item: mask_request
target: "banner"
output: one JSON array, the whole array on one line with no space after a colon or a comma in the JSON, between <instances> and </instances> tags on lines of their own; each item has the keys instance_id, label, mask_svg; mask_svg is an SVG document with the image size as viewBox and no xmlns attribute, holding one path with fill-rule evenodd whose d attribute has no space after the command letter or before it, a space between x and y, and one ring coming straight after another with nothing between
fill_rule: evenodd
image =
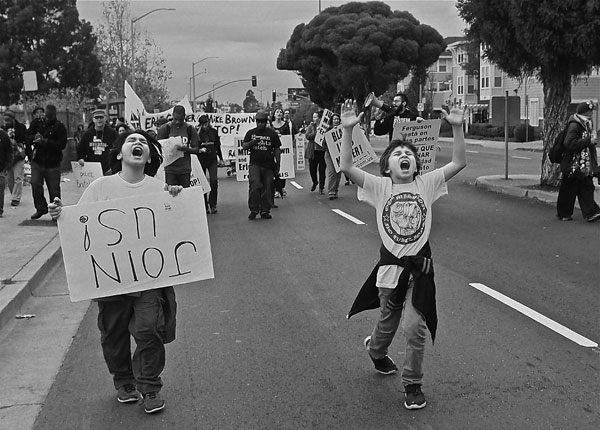
<instances>
[{"instance_id":1,"label":"banner","mask_svg":"<svg viewBox=\"0 0 600 430\"><path fill-rule=\"evenodd\" d=\"M333 114L333 112L327 109L324 109L320 122L317 128L315 139L315 143L319 145L319 146L323 146L325 133L330 129L331 125L331 121Z\"/></svg>"},{"instance_id":2,"label":"banner","mask_svg":"<svg viewBox=\"0 0 600 430\"><path fill-rule=\"evenodd\" d=\"M141 128L145 130L146 128L142 127L142 118L145 114L145 109L143 103L128 83L126 80L124 83L124 93L125 97L124 106L124 117L125 121L135 129Z\"/></svg>"},{"instance_id":3,"label":"banner","mask_svg":"<svg viewBox=\"0 0 600 430\"><path fill-rule=\"evenodd\" d=\"M100 162L84 162L84 166L81 166L78 161L72 161L71 165L73 172L73 176L75 180L78 189L84 189L88 187L93 181L103 176L102 166Z\"/></svg>"},{"instance_id":4,"label":"banner","mask_svg":"<svg viewBox=\"0 0 600 430\"><path fill-rule=\"evenodd\" d=\"M72 302L130 293L169 286L184 284L214 277L213 265L206 214L204 209L202 191L198 188L184 189L176 198L166 192L64 207L58 222L61 245L70 296Z\"/></svg>"},{"instance_id":5,"label":"banner","mask_svg":"<svg viewBox=\"0 0 600 430\"><path fill-rule=\"evenodd\" d=\"M358 168L361 168L371 163L377 159L374 149L368 140L363 130L357 125L352 129L352 155L353 165ZM325 141L333 162L336 172L340 172L340 151L342 140L342 126L340 125L325 133Z\"/></svg>"},{"instance_id":6,"label":"banner","mask_svg":"<svg viewBox=\"0 0 600 430\"><path fill-rule=\"evenodd\" d=\"M432 120L425 120L421 122L400 122L394 124L393 139L403 139L412 143L416 146L418 154L422 164L421 173L422 174L435 169L435 160L441 122L440 118Z\"/></svg>"},{"instance_id":7,"label":"banner","mask_svg":"<svg viewBox=\"0 0 600 430\"><path fill-rule=\"evenodd\" d=\"M235 137L236 149L236 156L235 160L236 164L236 181L248 181L248 170L250 155L250 150L244 150L242 146L243 141L243 137Z\"/></svg>"}]
</instances>

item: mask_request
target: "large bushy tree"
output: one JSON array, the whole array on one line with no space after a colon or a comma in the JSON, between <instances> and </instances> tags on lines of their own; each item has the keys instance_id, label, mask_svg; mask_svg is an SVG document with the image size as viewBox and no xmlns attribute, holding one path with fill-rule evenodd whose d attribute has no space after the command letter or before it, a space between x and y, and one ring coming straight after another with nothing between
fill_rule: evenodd
<instances>
[{"instance_id":1,"label":"large bushy tree","mask_svg":"<svg viewBox=\"0 0 600 430\"><path fill-rule=\"evenodd\" d=\"M13 104L19 100L23 86L22 71L36 71L39 93L45 93L52 89L62 90L72 88L82 88L84 94L101 81L100 63L94 52L96 42L90 22L80 20L76 5L76 0L51 0L46 1L32 0L2 0L0 4L0 83L0 104Z\"/></svg>"},{"instance_id":2,"label":"large bushy tree","mask_svg":"<svg viewBox=\"0 0 600 430\"><path fill-rule=\"evenodd\" d=\"M511 0L459 0L457 5L460 15L468 24L467 34L469 38L485 46L484 55L512 77L535 76L542 82L544 94L544 151L542 162L541 184L556 186L559 182L559 169L547 159L548 149L564 124L571 97L572 80L581 75L589 74L593 66L600 66L600 2L596 0L545 0L533 1Z\"/></svg>"},{"instance_id":3,"label":"large bushy tree","mask_svg":"<svg viewBox=\"0 0 600 430\"><path fill-rule=\"evenodd\" d=\"M169 95L166 82L172 77L171 71L167 68L163 53L147 31L139 32L134 26L134 35L131 34L131 17L129 1L113 0L104 3L103 18L96 31L98 52L102 65L103 77L102 88L107 92L112 90L123 96L125 80L131 81L131 38L134 37L135 85L135 90L147 109L151 111L155 108L163 110L169 106Z\"/></svg>"},{"instance_id":4,"label":"large bushy tree","mask_svg":"<svg viewBox=\"0 0 600 430\"><path fill-rule=\"evenodd\" d=\"M414 68L425 69L436 61L446 46L442 36L430 26L422 24L409 13L402 11L392 11L388 5L382 2L351 2L338 7L331 7L324 10L307 24L299 24L294 30L285 48L281 50L277 60L278 69L296 71L310 95L311 100L323 107L333 108L341 99L349 97L362 101L369 92L383 93L393 84L407 76Z\"/></svg>"}]
</instances>

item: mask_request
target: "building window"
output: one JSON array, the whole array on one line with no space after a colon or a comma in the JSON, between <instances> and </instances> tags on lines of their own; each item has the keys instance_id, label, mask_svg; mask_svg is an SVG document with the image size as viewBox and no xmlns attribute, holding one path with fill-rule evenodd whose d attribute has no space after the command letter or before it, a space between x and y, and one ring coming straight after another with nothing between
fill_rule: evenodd
<instances>
[{"instance_id":1,"label":"building window","mask_svg":"<svg viewBox=\"0 0 600 430\"><path fill-rule=\"evenodd\" d=\"M459 52L457 56L457 60L458 64L462 64L466 63L468 59L467 57L467 53L465 52Z\"/></svg>"},{"instance_id":2,"label":"building window","mask_svg":"<svg viewBox=\"0 0 600 430\"><path fill-rule=\"evenodd\" d=\"M447 72L447 59L443 58L438 60L438 72Z\"/></svg>"},{"instance_id":3,"label":"building window","mask_svg":"<svg viewBox=\"0 0 600 430\"><path fill-rule=\"evenodd\" d=\"M502 87L502 81L503 81L501 72L497 71L496 70L496 74L494 78L494 87L498 88L501 87Z\"/></svg>"},{"instance_id":4,"label":"building window","mask_svg":"<svg viewBox=\"0 0 600 430\"><path fill-rule=\"evenodd\" d=\"M450 81L447 81L443 82L439 82L439 91L449 91L450 89Z\"/></svg>"},{"instance_id":5,"label":"building window","mask_svg":"<svg viewBox=\"0 0 600 430\"><path fill-rule=\"evenodd\" d=\"M487 88L485 89L489 88L490 84L490 66L483 66L481 70L481 87L482 89Z\"/></svg>"},{"instance_id":6,"label":"building window","mask_svg":"<svg viewBox=\"0 0 600 430\"><path fill-rule=\"evenodd\" d=\"M457 95L464 95L464 76L460 76L458 77L457 78Z\"/></svg>"}]
</instances>

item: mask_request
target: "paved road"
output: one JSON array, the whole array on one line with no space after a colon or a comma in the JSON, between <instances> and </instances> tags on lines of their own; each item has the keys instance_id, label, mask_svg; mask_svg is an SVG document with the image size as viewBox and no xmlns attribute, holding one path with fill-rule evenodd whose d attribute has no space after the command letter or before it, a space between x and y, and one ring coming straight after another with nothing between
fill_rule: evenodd
<instances>
[{"instance_id":1,"label":"paved road","mask_svg":"<svg viewBox=\"0 0 600 430\"><path fill-rule=\"evenodd\" d=\"M598 279L597 250L589 239L597 227L586 223L557 223L550 206L485 192L468 184L479 169L497 162L493 153L471 154L472 165L480 166L452 180L450 194L435 205L432 243L436 265L440 328L435 346L428 344L425 387L430 405L422 411L408 412L401 405L401 385L399 376L383 377L374 373L361 341L371 331L376 312L366 312L346 321L345 315L358 287L375 262L379 242L371 208L356 202L353 187L342 187L340 200L333 201L288 184L289 198L281 201L273 220L246 221L246 187L226 177L221 182L220 213L209 218L216 279L177 290L180 305L178 340L169 346L164 392L168 407L160 416L147 417L138 405L118 405L102 360L95 323L95 306L86 314L36 422L34 429L181 428L233 429L371 429L378 428L443 429L471 428L586 429L598 428L600 408L597 392L599 350L582 347L470 286L478 282L507 295L597 342L597 306L599 295L592 279ZM367 223L358 226L331 211L335 207ZM47 283L59 289L65 275L58 269ZM402 358L402 342L400 338L389 353L399 362ZM305 172L295 181L306 187L310 182ZM440 161L449 154L443 146Z\"/></svg>"}]
</instances>

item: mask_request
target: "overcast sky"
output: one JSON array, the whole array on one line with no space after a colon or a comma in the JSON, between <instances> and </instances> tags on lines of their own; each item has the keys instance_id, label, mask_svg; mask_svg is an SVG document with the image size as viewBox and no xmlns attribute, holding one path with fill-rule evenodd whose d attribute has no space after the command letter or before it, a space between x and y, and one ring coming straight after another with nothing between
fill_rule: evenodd
<instances>
[{"instance_id":1,"label":"overcast sky","mask_svg":"<svg viewBox=\"0 0 600 430\"><path fill-rule=\"evenodd\" d=\"M319 2L322 9L347 3L343 1L315 0L282 0L264 1L242 0L235 1L221 0L217 1L195 0L182 1L174 0L131 0L132 17L138 17L156 8L173 8L177 10L155 12L134 23L137 30L147 30L163 51L166 62L173 75L168 83L171 99L178 100L190 92L190 78L192 74L192 63L210 57L195 66L195 73L206 71L196 77L196 95L212 90L214 83L224 81L216 85L240 79L249 79L253 75L258 76L258 87L253 89L257 99L270 100L272 88L285 94L288 87L302 87L300 80L294 72L276 70L276 60L280 50L285 47L295 27L301 23L308 23L319 11ZM402 1L385 1L392 9L409 11L422 23L432 26L444 37L463 35L464 23L458 15L454 0L428 0ZM99 0L76 0L80 18L91 22L95 26L102 20L103 2ZM216 91L216 100L241 104L247 90L251 87L249 82L234 83Z\"/></svg>"}]
</instances>

